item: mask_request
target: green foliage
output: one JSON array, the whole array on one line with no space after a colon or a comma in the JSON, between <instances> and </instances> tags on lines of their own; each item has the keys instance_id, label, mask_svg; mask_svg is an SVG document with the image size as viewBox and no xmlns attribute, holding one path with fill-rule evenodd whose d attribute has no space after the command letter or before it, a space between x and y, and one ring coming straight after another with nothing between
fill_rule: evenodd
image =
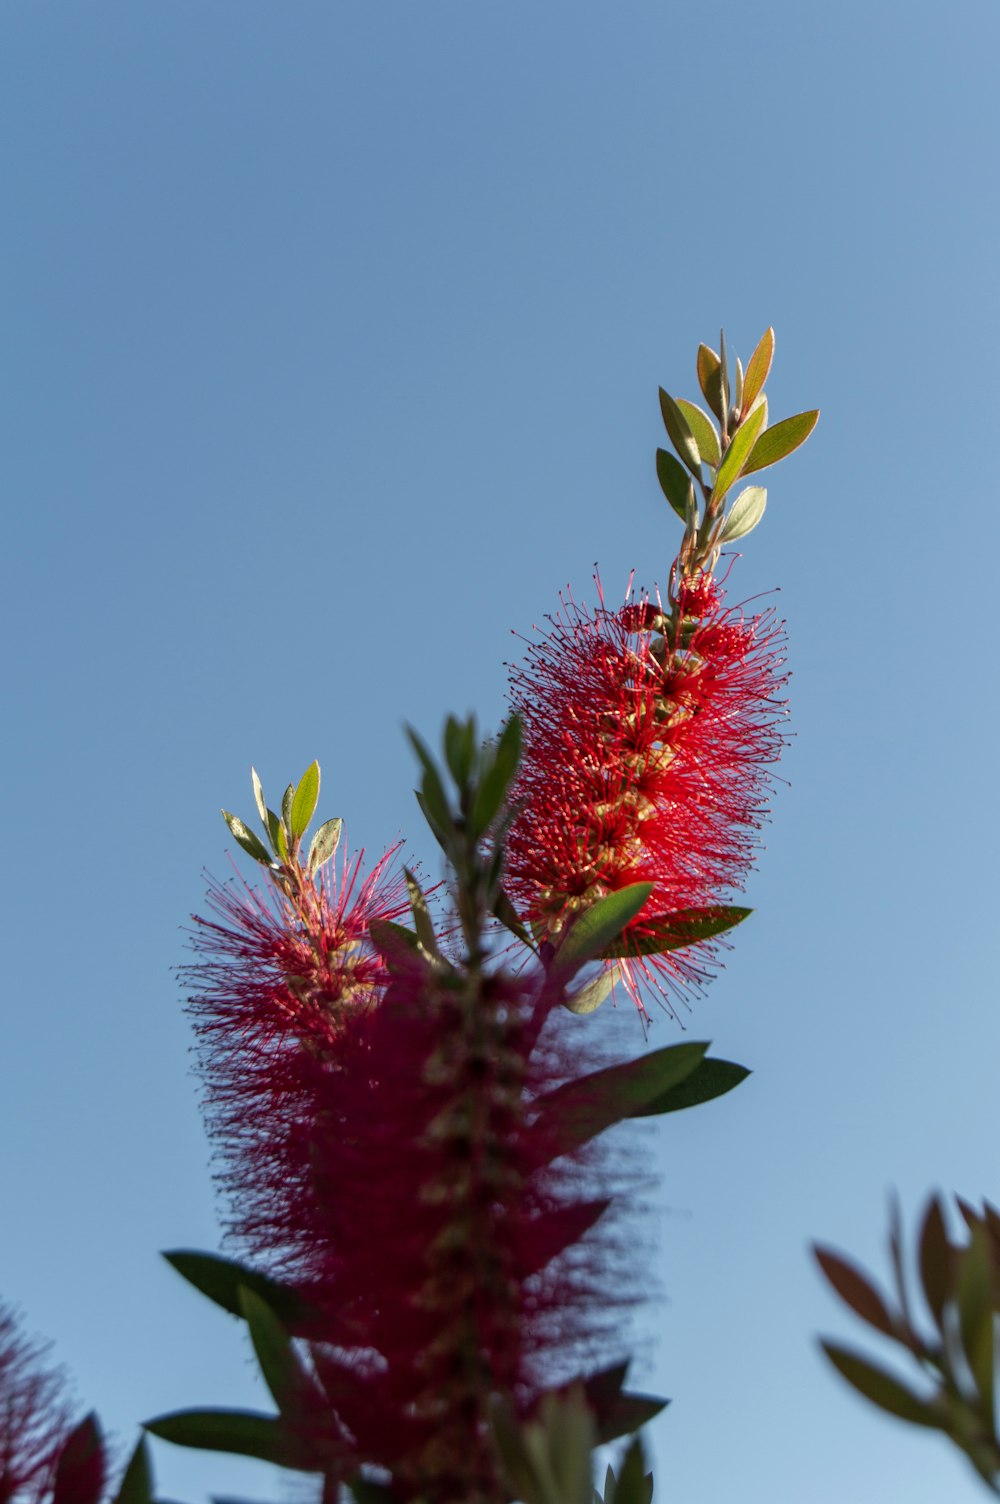
<instances>
[{"instance_id":1,"label":"green foliage","mask_svg":"<svg viewBox=\"0 0 1000 1504\"><path fill-rule=\"evenodd\" d=\"M163 1254L164 1259L190 1284L215 1304L231 1314L242 1318L244 1314L242 1296L244 1290L248 1290L259 1297L290 1328L297 1331L308 1325L312 1314L311 1308L294 1290L238 1261L217 1255L188 1250L174 1250Z\"/></svg>"},{"instance_id":2,"label":"green foliage","mask_svg":"<svg viewBox=\"0 0 1000 1504\"><path fill-rule=\"evenodd\" d=\"M878 1408L908 1423L940 1431L963 1452L981 1479L1000 1495L1000 1442L994 1408L997 1318L1000 1313L1000 1215L988 1203L980 1214L959 1199L958 1204L969 1233L965 1243L949 1238L942 1201L934 1195L925 1210L919 1234L917 1263L922 1292L934 1325L929 1336L915 1322L906 1287L902 1242L897 1212L893 1209L889 1240L896 1301L887 1298L857 1266L827 1248L813 1250L830 1285L855 1314L887 1340L893 1342L919 1371L919 1390L863 1355L827 1340L820 1344L833 1365L854 1390Z\"/></svg>"}]
</instances>

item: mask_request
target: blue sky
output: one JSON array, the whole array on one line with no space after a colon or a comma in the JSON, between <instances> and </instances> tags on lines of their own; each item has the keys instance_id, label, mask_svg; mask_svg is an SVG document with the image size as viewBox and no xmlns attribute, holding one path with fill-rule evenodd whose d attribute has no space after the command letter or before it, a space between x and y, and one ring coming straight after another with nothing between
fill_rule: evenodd
<instances>
[{"instance_id":1,"label":"blue sky","mask_svg":"<svg viewBox=\"0 0 1000 1504\"><path fill-rule=\"evenodd\" d=\"M746 356L768 323L778 330L771 413L824 409L812 442L771 476L768 515L734 569L731 599L777 588L789 638L795 736L749 900L757 910L687 1031L755 1071L725 1102L663 1122L654 1141L667 1211L648 1279L665 1293L647 1320L657 1358L645 1381L675 1400L651 1434L663 1496L689 1504L974 1499L979 1486L941 1443L868 1413L822 1365L813 1334L850 1331L805 1253L816 1236L883 1268L886 1191L897 1185L911 1218L932 1185L997 1196L997 1093L995 558L997 135L996 1L741 5L469 3L6 0L0 20L4 490L9 498L3 568L6 996L0 1070L0 1287L55 1344L83 1400L129 1445L139 1419L192 1402L261 1403L238 1329L182 1285L156 1250L217 1245L218 1228L178 986L186 916L201 905L202 869L228 870L220 805L250 813L249 763L278 789L320 757L323 813L344 815L351 844L377 852L400 835L434 868L415 810L404 720L433 736L448 709L499 722L511 635L544 616L567 581L586 597L595 559L610 592L665 579L679 531L654 482L658 384L693 397L695 348L719 330ZM276 1497L270 1470L156 1447L161 1492L197 1504L214 1491ZM652 1042L682 1037L665 1019Z\"/></svg>"}]
</instances>

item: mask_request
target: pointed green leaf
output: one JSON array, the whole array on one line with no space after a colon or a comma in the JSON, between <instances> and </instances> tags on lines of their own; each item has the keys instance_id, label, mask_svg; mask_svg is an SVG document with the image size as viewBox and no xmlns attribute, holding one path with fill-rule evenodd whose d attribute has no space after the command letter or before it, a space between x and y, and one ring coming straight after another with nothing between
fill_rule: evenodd
<instances>
[{"instance_id":1,"label":"pointed green leaf","mask_svg":"<svg viewBox=\"0 0 1000 1504\"><path fill-rule=\"evenodd\" d=\"M764 415L762 408L758 408L747 416L736 431L720 464L713 489L713 498L720 500L743 471L763 425Z\"/></svg>"},{"instance_id":2,"label":"pointed green leaf","mask_svg":"<svg viewBox=\"0 0 1000 1504\"><path fill-rule=\"evenodd\" d=\"M744 415L748 412L755 400L762 390L769 374L773 358L775 340L773 328L769 327L761 338L748 364L743 386L741 410Z\"/></svg>"},{"instance_id":3,"label":"pointed green leaf","mask_svg":"<svg viewBox=\"0 0 1000 1504\"><path fill-rule=\"evenodd\" d=\"M114 1500L114 1504L154 1504L152 1472L147 1439L143 1436L138 1443L132 1453L120 1486Z\"/></svg>"},{"instance_id":4,"label":"pointed green leaf","mask_svg":"<svg viewBox=\"0 0 1000 1504\"><path fill-rule=\"evenodd\" d=\"M651 1504L652 1494L652 1477L645 1472L644 1454L641 1440L637 1436L623 1458L620 1467L615 1489L615 1504Z\"/></svg>"},{"instance_id":5,"label":"pointed green leaf","mask_svg":"<svg viewBox=\"0 0 1000 1504\"><path fill-rule=\"evenodd\" d=\"M934 1406L916 1395L886 1371L858 1355L831 1342L822 1341L820 1345L833 1365L853 1388L877 1407L906 1421L931 1428L941 1426L939 1414Z\"/></svg>"},{"instance_id":6,"label":"pointed green leaf","mask_svg":"<svg viewBox=\"0 0 1000 1504\"><path fill-rule=\"evenodd\" d=\"M267 816L267 807L263 792L261 781L254 767L251 767L251 778L255 801L261 819L266 830L268 825Z\"/></svg>"},{"instance_id":7,"label":"pointed green leaf","mask_svg":"<svg viewBox=\"0 0 1000 1504\"><path fill-rule=\"evenodd\" d=\"M721 422L724 412L721 388L721 372L719 355L708 346L701 344L698 349L697 364L697 372L699 384L712 412Z\"/></svg>"},{"instance_id":8,"label":"pointed green leaf","mask_svg":"<svg viewBox=\"0 0 1000 1504\"><path fill-rule=\"evenodd\" d=\"M719 464L721 452L719 436L711 419L704 411L695 404L683 399L677 399L677 405L687 422L690 430L694 437L701 459L714 468Z\"/></svg>"},{"instance_id":9,"label":"pointed green leaf","mask_svg":"<svg viewBox=\"0 0 1000 1504\"><path fill-rule=\"evenodd\" d=\"M315 833L310 846L308 860L308 871L312 875L336 854L342 834L343 820L338 817L324 822Z\"/></svg>"},{"instance_id":10,"label":"pointed green leaf","mask_svg":"<svg viewBox=\"0 0 1000 1504\"><path fill-rule=\"evenodd\" d=\"M962 1345L980 1396L982 1412L993 1425L994 1330L990 1256L985 1231L981 1225L971 1228L969 1244L962 1252L958 1270L957 1293Z\"/></svg>"},{"instance_id":11,"label":"pointed green leaf","mask_svg":"<svg viewBox=\"0 0 1000 1504\"><path fill-rule=\"evenodd\" d=\"M439 951L432 921L425 897L416 878L408 868L403 868L414 924L414 928L420 943L429 954L437 958Z\"/></svg>"},{"instance_id":12,"label":"pointed green leaf","mask_svg":"<svg viewBox=\"0 0 1000 1504\"><path fill-rule=\"evenodd\" d=\"M424 770L419 800L422 809L432 829L442 842L453 828L453 820L439 772L424 742L412 728L406 727L406 734Z\"/></svg>"},{"instance_id":13,"label":"pointed green leaf","mask_svg":"<svg viewBox=\"0 0 1000 1504\"><path fill-rule=\"evenodd\" d=\"M311 1308L293 1289L232 1259L190 1250L174 1250L163 1254L164 1259L189 1283L211 1301L234 1316L243 1316L239 1289L246 1287L264 1300L286 1325L297 1331L307 1323L312 1313Z\"/></svg>"},{"instance_id":14,"label":"pointed green leaf","mask_svg":"<svg viewBox=\"0 0 1000 1504\"><path fill-rule=\"evenodd\" d=\"M919 1266L925 1298L938 1329L942 1329L945 1308L952 1293L952 1252L948 1238L940 1198L932 1195L925 1212L919 1239Z\"/></svg>"},{"instance_id":15,"label":"pointed green leaf","mask_svg":"<svg viewBox=\"0 0 1000 1504\"><path fill-rule=\"evenodd\" d=\"M295 791L294 785L290 783L287 787L283 796L281 812L283 825L287 836L291 833L292 825L292 821L291 814Z\"/></svg>"},{"instance_id":16,"label":"pointed green leaf","mask_svg":"<svg viewBox=\"0 0 1000 1504\"><path fill-rule=\"evenodd\" d=\"M267 808L265 822L268 835L274 854L279 860L288 862L288 848L284 830L279 815Z\"/></svg>"},{"instance_id":17,"label":"pointed green leaf","mask_svg":"<svg viewBox=\"0 0 1000 1504\"><path fill-rule=\"evenodd\" d=\"M605 1445L627 1434L632 1434L651 1421L667 1407L669 1400L652 1396L622 1392L608 1409L597 1420L598 1444Z\"/></svg>"},{"instance_id":18,"label":"pointed green leaf","mask_svg":"<svg viewBox=\"0 0 1000 1504\"><path fill-rule=\"evenodd\" d=\"M563 1006L573 1014L584 1015L594 1012L606 999L611 992L620 974L620 968L616 965L605 967L594 979L575 992L567 995L562 1000Z\"/></svg>"},{"instance_id":19,"label":"pointed green leaf","mask_svg":"<svg viewBox=\"0 0 1000 1504\"><path fill-rule=\"evenodd\" d=\"M319 797L321 772L319 762L314 760L302 776L294 792L288 817L289 829L294 837L299 838L304 834L315 812Z\"/></svg>"},{"instance_id":20,"label":"pointed green leaf","mask_svg":"<svg viewBox=\"0 0 1000 1504\"><path fill-rule=\"evenodd\" d=\"M471 717L465 722L460 722L454 715L449 715L446 720L444 734L444 747L447 764L458 788L464 787L470 779L475 760L476 744L475 718Z\"/></svg>"},{"instance_id":21,"label":"pointed green leaf","mask_svg":"<svg viewBox=\"0 0 1000 1504\"><path fill-rule=\"evenodd\" d=\"M781 421L759 434L742 473L747 474L767 468L781 460L805 443L815 427L819 416L819 410L812 410Z\"/></svg>"},{"instance_id":22,"label":"pointed green leaf","mask_svg":"<svg viewBox=\"0 0 1000 1504\"><path fill-rule=\"evenodd\" d=\"M813 1253L827 1280L840 1297L859 1317L877 1330L891 1337L897 1336L899 1328L881 1294L857 1266L830 1249L814 1244Z\"/></svg>"},{"instance_id":23,"label":"pointed green leaf","mask_svg":"<svg viewBox=\"0 0 1000 1504\"><path fill-rule=\"evenodd\" d=\"M484 748L483 769L479 785L475 792L469 818L470 833L477 839L487 831L499 812L515 777L521 758L523 729L520 717L512 716L504 726L494 748Z\"/></svg>"},{"instance_id":24,"label":"pointed green leaf","mask_svg":"<svg viewBox=\"0 0 1000 1504\"><path fill-rule=\"evenodd\" d=\"M660 388L659 395L662 417L669 437L680 457L696 477L700 477L701 460L698 446L685 417L675 401L664 389Z\"/></svg>"},{"instance_id":25,"label":"pointed green leaf","mask_svg":"<svg viewBox=\"0 0 1000 1504\"><path fill-rule=\"evenodd\" d=\"M655 916L643 921L641 932L632 932L613 941L601 953L603 958L620 958L663 953L678 949L718 936L735 927L753 912L747 907L714 905L703 908L693 908Z\"/></svg>"},{"instance_id":26,"label":"pointed green leaf","mask_svg":"<svg viewBox=\"0 0 1000 1504\"><path fill-rule=\"evenodd\" d=\"M764 514L767 498L767 488L756 486L750 486L741 491L732 504L720 534L720 542L731 542L747 535L757 526Z\"/></svg>"},{"instance_id":27,"label":"pointed green leaf","mask_svg":"<svg viewBox=\"0 0 1000 1504\"><path fill-rule=\"evenodd\" d=\"M492 911L495 918L507 929L532 950L536 950L535 943L529 931L520 919L514 906L507 893L500 887L495 900Z\"/></svg>"},{"instance_id":28,"label":"pointed green leaf","mask_svg":"<svg viewBox=\"0 0 1000 1504\"><path fill-rule=\"evenodd\" d=\"M246 1286L240 1286L240 1301L242 1313L247 1323L261 1373L274 1400L280 1411L292 1417L306 1412L311 1397L321 1404L314 1382L301 1362L289 1335L267 1303Z\"/></svg>"},{"instance_id":29,"label":"pointed green leaf","mask_svg":"<svg viewBox=\"0 0 1000 1504\"><path fill-rule=\"evenodd\" d=\"M223 809L222 813L232 835L239 845L252 857L259 862L270 865L271 857L261 841L245 824L240 818Z\"/></svg>"},{"instance_id":30,"label":"pointed green leaf","mask_svg":"<svg viewBox=\"0 0 1000 1504\"><path fill-rule=\"evenodd\" d=\"M703 1059L693 1072L682 1081L648 1104L637 1116L652 1116L690 1108L715 1099L731 1091L750 1075L750 1070L740 1065L719 1059L708 1057Z\"/></svg>"},{"instance_id":31,"label":"pointed green leaf","mask_svg":"<svg viewBox=\"0 0 1000 1504\"><path fill-rule=\"evenodd\" d=\"M572 975L589 960L604 953L620 933L642 909L652 891L653 883L633 883L598 900L582 913L572 926L556 954L553 969L563 975Z\"/></svg>"},{"instance_id":32,"label":"pointed green leaf","mask_svg":"<svg viewBox=\"0 0 1000 1504\"><path fill-rule=\"evenodd\" d=\"M687 472L676 457L668 451L658 448L656 452L657 477L662 490L672 508L682 521L686 520L689 498L693 501L694 494L693 483Z\"/></svg>"},{"instance_id":33,"label":"pointed green leaf","mask_svg":"<svg viewBox=\"0 0 1000 1504\"><path fill-rule=\"evenodd\" d=\"M720 372L721 400L724 414L728 414L730 406L730 388L728 370L727 350L724 331L720 330ZM723 423L728 422L728 418L724 418Z\"/></svg>"},{"instance_id":34,"label":"pointed green leaf","mask_svg":"<svg viewBox=\"0 0 1000 1504\"><path fill-rule=\"evenodd\" d=\"M144 1423L145 1429L158 1438L183 1446L252 1457L281 1467L311 1471L317 1470L302 1442L283 1426L279 1417L255 1412L224 1409L193 1409L166 1414Z\"/></svg>"},{"instance_id":35,"label":"pointed green leaf","mask_svg":"<svg viewBox=\"0 0 1000 1504\"><path fill-rule=\"evenodd\" d=\"M685 1043L655 1050L634 1060L606 1068L565 1084L541 1097L536 1104L543 1138L551 1147L551 1159L576 1148L623 1119L643 1114L650 1105L692 1074L704 1057L709 1045L703 1043Z\"/></svg>"}]
</instances>

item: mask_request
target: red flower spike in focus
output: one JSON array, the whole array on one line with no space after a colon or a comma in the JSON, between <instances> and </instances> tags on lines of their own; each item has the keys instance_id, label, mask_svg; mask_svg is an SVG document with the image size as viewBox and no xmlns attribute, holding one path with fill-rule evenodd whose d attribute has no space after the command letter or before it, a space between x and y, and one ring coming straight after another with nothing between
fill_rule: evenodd
<instances>
[{"instance_id":1,"label":"red flower spike in focus","mask_svg":"<svg viewBox=\"0 0 1000 1504\"><path fill-rule=\"evenodd\" d=\"M74 1434L60 1374L45 1366L46 1348L23 1337L13 1313L0 1303L0 1504L40 1504L53 1498L53 1490L64 1447Z\"/></svg>"},{"instance_id":2,"label":"red flower spike in focus","mask_svg":"<svg viewBox=\"0 0 1000 1504\"><path fill-rule=\"evenodd\" d=\"M196 1031L208 1129L219 1145L223 1168L219 1178L231 1204L230 1229L248 1249L279 1265L293 1256L299 1237L296 1208L312 1186L305 1132L314 1115L314 1066L334 1070L347 1022L377 1005L389 975L369 933L373 922L397 919L407 908L404 879L394 868L394 847L362 878L363 855L335 860L340 821L329 821L317 832L308 861L300 860L301 831L296 832L293 804L286 796L283 820L271 814L276 849L274 859L241 822L227 815L232 833L269 874L270 887L262 893L238 881L210 884L208 899L214 918L195 916L193 947L200 959L182 973L193 989L188 1005Z\"/></svg>"},{"instance_id":3,"label":"red flower spike in focus","mask_svg":"<svg viewBox=\"0 0 1000 1504\"><path fill-rule=\"evenodd\" d=\"M819 414L803 413L768 429L764 385L773 352L773 331L767 331L744 373L738 361L732 387L725 355L700 347L698 378L716 421L698 406L660 394L665 426L679 456L657 451L657 473L668 501L685 523L683 543L670 571L669 600L628 599L622 609L587 612L570 598L510 674L510 707L525 723L525 757L511 797L516 814L508 840L506 887L516 907L538 936L556 944L577 912L595 900L639 880L653 883L651 899L629 926L613 962L645 1020L642 985L651 981L668 1007L710 978L715 957L712 940L746 911L721 909L726 896L742 890L767 812L770 769L783 747L783 630L773 611L726 610L713 572L723 546L751 532L765 512L766 490L748 486L727 505L729 490L740 477L775 463L806 440Z\"/></svg>"}]
</instances>

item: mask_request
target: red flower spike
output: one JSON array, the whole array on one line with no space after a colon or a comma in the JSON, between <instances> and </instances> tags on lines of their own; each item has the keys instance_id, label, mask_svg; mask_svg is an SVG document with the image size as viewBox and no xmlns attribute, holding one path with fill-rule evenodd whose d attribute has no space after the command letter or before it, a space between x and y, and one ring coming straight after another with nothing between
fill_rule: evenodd
<instances>
[{"instance_id":1,"label":"red flower spike","mask_svg":"<svg viewBox=\"0 0 1000 1504\"><path fill-rule=\"evenodd\" d=\"M783 748L782 629L771 610L747 618L740 609L725 611L717 583L705 574L679 586L674 617L645 600L590 613L569 600L511 674L510 707L524 720L524 759L510 799L519 812L508 839L505 885L521 914L556 935L579 908L628 884L648 880L655 886L646 907L624 932L639 942L657 916L715 904L741 888L757 849L773 764ZM710 978L715 958L713 943L702 942L674 952L624 959L622 977L643 1017L642 983L652 982L668 1007Z\"/></svg>"},{"instance_id":2,"label":"red flower spike","mask_svg":"<svg viewBox=\"0 0 1000 1504\"><path fill-rule=\"evenodd\" d=\"M322 1340L312 1344L313 1369L325 1392L325 1404L298 1418L304 1439L343 1478L363 1463L388 1469L398 1495L446 1504L456 1499L504 1502L488 1425L490 1395L505 1391L527 1410L547 1384L567 1380L611 1333L623 1299L593 1298L605 1245L590 1230L604 1206L584 1199L580 1162L569 1155L551 1164L555 1146L530 1104L565 1071L549 1051L530 1050L531 983L504 975L464 979L420 967L394 980L378 1009L352 1017L341 1039L336 1072L310 1057L314 1097L307 1152L317 1192L301 1204L295 1280L322 1312Z\"/></svg>"},{"instance_id":3,"label":"red flower spike","mask_svg":"<svg viewBox=\"0 0 1000 1504\"><path fill-rule=\"evenodd\" d=\"M45 1368L46 1348L23 1337L11 1311L0 1304L0 1504L37 1504L50 1495L58 1458L70 1432L69 1415L63 1396L63 1385L59 1373Z\"/></svg>"},{"instance_id":4,"label":"red flower spike","mask_svg":"<svg viewBox=\"0 0 1000 1504\"><path fill-rule=\"evenodd\" d=\"M245 1245L279 1263L294 1259L299 1236L293 1208L311 1194L311 1174L302 1137L313 1116L314 1068L333 1070L349 1020L377 1004L389 976L368 934L372 922L399 919L407 910L405 882L393 867L394 848L361 880L362 856L321 869L315 880L284 891L275 886L262 894L241 882L211 883L208 900L216 918L197 918L193 947L201 958L182 973L195 988L188 1002L195 1029L208 1129L219 1145L223 1168L218 1178L231 1202L230 1229Z\"/></svg>"}]
</instances>

